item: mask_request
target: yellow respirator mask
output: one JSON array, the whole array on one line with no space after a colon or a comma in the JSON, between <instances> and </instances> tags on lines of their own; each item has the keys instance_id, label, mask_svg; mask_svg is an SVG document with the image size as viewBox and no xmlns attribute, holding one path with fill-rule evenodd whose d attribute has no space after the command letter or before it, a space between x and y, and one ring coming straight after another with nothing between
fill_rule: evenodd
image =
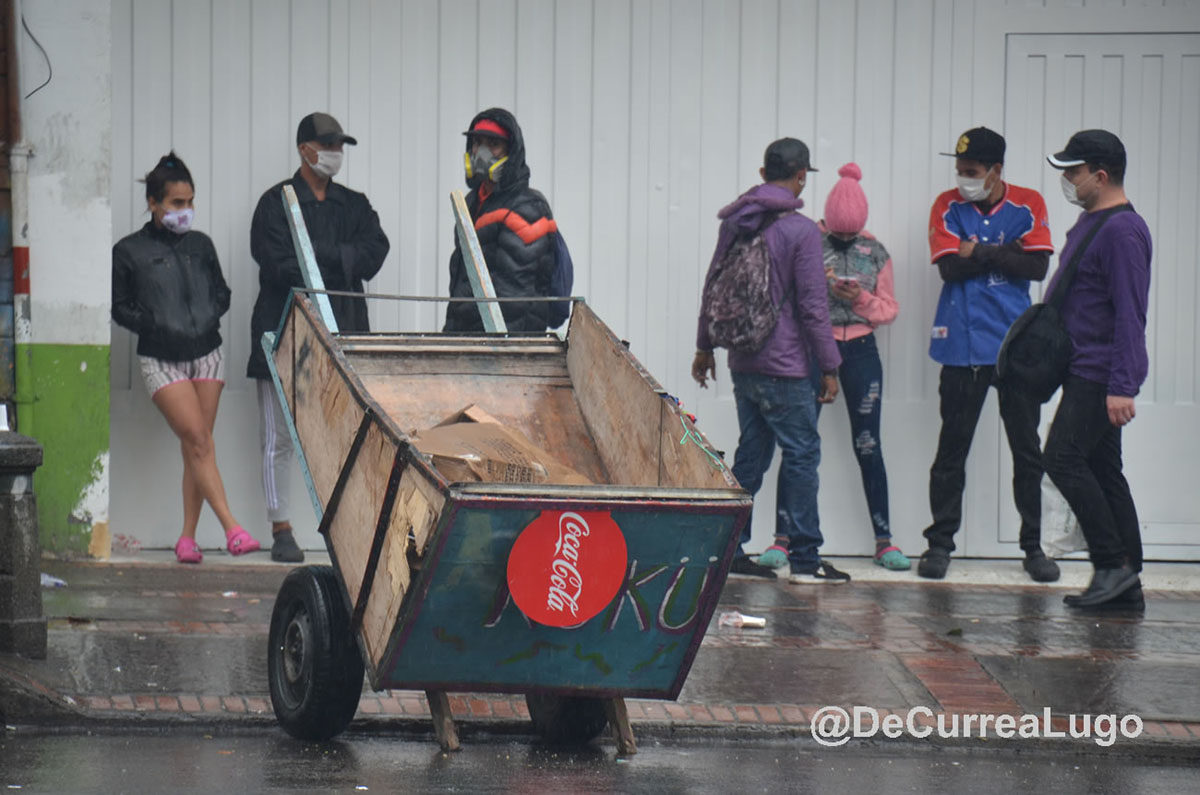
<instances>
[{"instance_id":1,"label":"yellow respirator mask","mask_svg":"<svg viewBox=\"0 0 1200 795\"><path fill-rule=\"evenodd\" d=\"M503 165L508 160L507 156L495 160L489 149L481 146L473 159L470 152L464 152L464 163L466 176L469 181L476 176L485 177L494 183L498 184Z\"/></svg>"}]
</instances>

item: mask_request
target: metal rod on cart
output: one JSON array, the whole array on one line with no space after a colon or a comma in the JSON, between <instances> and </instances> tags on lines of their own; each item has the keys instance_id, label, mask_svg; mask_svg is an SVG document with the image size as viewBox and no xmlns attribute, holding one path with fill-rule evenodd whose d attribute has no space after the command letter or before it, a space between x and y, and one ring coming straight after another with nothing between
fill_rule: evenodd
<instances>
[{"instance_id":1,"label":"metal rod on cart","mask_svg":"<svg viewBox=\"0 0 1200 795\"><path fill-rule=\"evenodd\" d=\"M451 202L455 216L457 233L466 271L476 298L496 298L495 289L461 190L453 190L451 194ZM507 326L497 302L480 302L477 304L485 331L492 333L507 333Z\"/></svg>"},{"instance_id":2,"label":"metal rod on cart","mask_svg":"<svg viewBox=\"0 0 1200 795\"><path fill-rule=\"evenodd\" d=\"M297 257L306 287L312 290L325 290L323 278L319 270L295 190L288 184L283 186L281 195ZM313 296L322 319L330 333L338 333L338 326L327 294L317 292Z\"/></svg>"}]
</instances>

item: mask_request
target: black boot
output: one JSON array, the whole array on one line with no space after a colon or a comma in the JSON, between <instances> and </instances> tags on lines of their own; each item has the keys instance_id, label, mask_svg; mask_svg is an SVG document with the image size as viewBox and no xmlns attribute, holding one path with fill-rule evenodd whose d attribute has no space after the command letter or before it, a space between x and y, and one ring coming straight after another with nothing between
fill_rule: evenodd
<instances>
[{"instance_id":1,"label":"black boot","mask_svg":"<svg viewBox=\"0 0 1200 795\"><path fill-rule=\"evenodd\" d=\"M1095 570L1091 582L1086 590L1076 597L1068 597L1063 600L1068 606L1081 608L1090 607L1109 602L1125 593L1138 583L1138 573L1126 565L1116 568Z\"/></svg>"},{"instance_id":2,"label":"black boot","mask_svg":"<svg viewBox=\"0 0 1200 795\"><path fill-rule=\"evenodd\" d=\"M918 564L918 575L923 578L936 579L943 579L950 563L950 553L946 548L930 546L922 556Z\"/></svg>"},{"instance_id":3,"label":"black boot","mask_svg":"<svg viewBox=\"0 0 1200 795\"><path fill-rule=\"evenodd\" d=\"M1047 557L1042 550L1040 548L1027 551L1023 566L1032 579L1037 582L1056 582L1060 577L1060 570L1056 563Z\"/></svg>"},{"instance_id":4,"label":"black boot","mask_svg":"<svg viewBox=\"0 0 1200 795\"><path fill-rule=\"evenodd\" d=\"M1122 594L1108 601L1089 607L1080 607L1073 604L1078 596L1066 597L1072 600L1065 603L1082 613L1111 615L1116 614L1143 614L1146 608L1145 599L1141 584L1137 583Z\"/></svg>"}]
</instances>

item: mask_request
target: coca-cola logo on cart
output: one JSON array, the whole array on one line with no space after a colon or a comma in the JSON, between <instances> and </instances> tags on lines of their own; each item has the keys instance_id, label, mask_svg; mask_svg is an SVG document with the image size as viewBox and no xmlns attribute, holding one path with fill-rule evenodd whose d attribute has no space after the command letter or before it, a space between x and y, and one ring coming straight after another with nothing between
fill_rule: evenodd
<instances>
[{"instance_id":1,"label":"coca-cola logo on cart","mask_svg":"<svg viewBox=\"0 0 1200 795\"><path fill-rule=\"evenodd\" d=\"M507 580L512 599L520 610L533 621L549 626L566 627L579 625L601 612L618 592L626 572L627 550L623 533L607 511L544 511L519 534L510 553L507 568Z\"/></svg>"}]
</instances>

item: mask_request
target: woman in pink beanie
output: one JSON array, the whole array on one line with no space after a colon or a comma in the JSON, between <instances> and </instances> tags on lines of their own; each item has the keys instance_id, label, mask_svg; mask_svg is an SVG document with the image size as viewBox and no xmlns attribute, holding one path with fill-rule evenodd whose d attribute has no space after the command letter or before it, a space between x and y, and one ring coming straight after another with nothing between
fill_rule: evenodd
<instances>
[{"instance_id":1,"label":"woman in pink beanie","mask_svg":"<svg viewBox=\"0 0 1200 795\"><path fill-rule=\"evenodd\" d=\"M829 282L829 307L834 334L843 362L838 372L849 415L854 451L861 471L862 481L876 542L875 563L888 569L907 570L912 562L891 541L887 480L880 435L883 379L882 368L874 334L876 327L894 322L899 310L894 296L892 262L884 246L865 230L869 204L860 184L862 173L857 164L849 163L838 170L839 178L827 197L822 228L824 235L824 261Z\"/></svg>"}]
</instances>

